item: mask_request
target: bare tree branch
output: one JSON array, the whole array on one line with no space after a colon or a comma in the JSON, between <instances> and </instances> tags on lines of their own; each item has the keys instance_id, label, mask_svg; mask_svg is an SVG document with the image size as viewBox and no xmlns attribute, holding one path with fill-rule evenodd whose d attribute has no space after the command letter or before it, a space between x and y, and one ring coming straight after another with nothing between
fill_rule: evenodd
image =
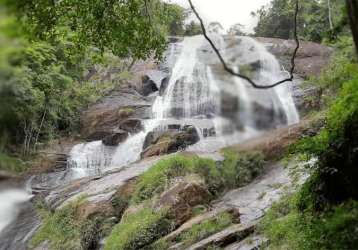
<instances>
[{"instance_id":1,"label":"bare tree branch","mask_svg":"<svg viewBox=\"0 0 358 250\"><path fill-rule=\"evenodd\" d=\"M203 34L205 38L209 43L221 62L225 70L229 73L235 76L243 79L250 83L254 88L261 89L269 89L277 86L286 82L292 81L294 77L293 75L295 68L295 60L297 52L300 46L300 43L298 38L297 29L297 23L299 8L298 0L296 0L295 10L294 23L294 36L296 44L296 47L292 56L291 60L291 64L290 77L269 85L260 85L256 83L249 77L236 72L231 68L228 65L214 43L208 35L204 24L203 20L197 11L191 0L188 0L191 8L195 15L198 19L200 23Z\"/></svg>"}]
</instances>

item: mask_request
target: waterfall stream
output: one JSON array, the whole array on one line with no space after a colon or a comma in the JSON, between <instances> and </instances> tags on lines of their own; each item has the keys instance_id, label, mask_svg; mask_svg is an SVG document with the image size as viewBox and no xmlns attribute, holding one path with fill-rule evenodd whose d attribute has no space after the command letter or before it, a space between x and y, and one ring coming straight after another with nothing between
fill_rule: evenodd
<instances>
[{"instance_id":1,"label":"waterfall stream","mask_svg":"<svg viewBox=\"0 0 358 250\"><path fill-rule=\"evenodd\" d=\"M291 95L290 83L283 84L273 89L265 90L255 89L242 79L232 76L225 71L211 48L202 36L185 37L183 42L169 45L166 62L171 71L170 79L163 96L158 95L152 107L152 119L143 121L144 129L141 133L131 135L128 139L117 147L106 147L99 141L77 145L72 149L68 162L68 175L70 179L75 179L90 175L94 175L109 169L122 167L139 160L145 138L150 131L159 127L163 129L170 124L191 125L197 129L201 139L197 144L191 146L186 150L195 151L212 152L224 146L240 142L258 135L262 132L282 126L293 124L299 122L299 116ZM288 76L286 71L280 69L280 65L276 58L266 50L264 46L253 39L248 37L235 37L212 34L213 39L218 46L225 59L234 70L249 76L261 85L271 84ZM174 46L181 49L178 57L174 56L175 51ZM216 131L208 137L206 130Z\"/></svg>"}]
</instances>

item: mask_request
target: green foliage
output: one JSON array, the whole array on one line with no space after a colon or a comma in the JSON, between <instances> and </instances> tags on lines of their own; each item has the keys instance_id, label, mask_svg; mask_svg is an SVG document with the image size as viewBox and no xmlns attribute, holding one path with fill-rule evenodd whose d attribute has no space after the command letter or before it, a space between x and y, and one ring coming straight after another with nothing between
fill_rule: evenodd
<instances>
[{"instance_id":1,"label":"green foliage","mask_svg":"<svg viewBox=\"0 0 358 250\"><path fill-rule=\"evenodd\" d=\"M319 42L325 39L328 40L333 40L342 34L348 34L349 30L346 12L344 6L344 1L338 0L331 0L332 19L334 26L332 30L331 30L328 17L327 1L299 0L298 30L298 33L300 37L307 40ZM258 16L259 20L257 27L255 29L255 35L257 36L274 37L286 39L293 38L295 6L295 0L272 0L268 8L265 6L253 14Z\"/></svg>"},{"instance_id":2,"label":"green foliage","mask_svg":"<svg viewBox=\"0 0 358 250\"><path fill-rule=\"evenodd\" d=\"M61 58L65 52L59 47L56 48L42 43L35 43L35 44L14 50L7 57L9 65L0 72L0 77L3 81L0 87L1 104L1 117L2 131L6 130L10 133L11 137L18 139L12 143L21 143L26 134L32 132L31 136L35 139L34 132L39 133L42 137L47 138L51 137L53 131L69 131L75 129L79 122L78 118L79 110L89 103L94 101L106 91L111 85L104 83L96 85L79 81L73 76L75 71L78 76L81 71L74 69L75 66L69 64L71 59L67 58Z\"/></svg>"},{"instance_id":3,"label":"green foliage","mask_svg":"<svg viewBox=\"0 0 358 250\"><path fill-rule=\"evenodd\" d=\"M193 225L189 230L179 235L176 239L177 242L182 242L185 246L189 246L194 243L206 238L209 236L214 234L226 228L232 224L232 219L233 221L232 215L226 212L218 214L214 219L209 219L198 224Z\"/></svg>"},{"instance_id":4,"label":"green foliage","mask_svg":"<svg viewBox=\"0 0 358 250\"><path fill-rule=\"evenodd\" d=\"M197 23L193 21L192 20L189 24L185 25L185 30L184 35L187 36L193 36L197 35L202 34L202 30L200 24Z\"/></svg>"},{"instance_id":5,"label":"green foliage","mask_svg":"<svg viewBox=\"0 0 358 250\"><path fill-rule=\"evenodd\" d=\"M160 194L168 188L169 188L175 178L182 177L192 174L196 174L203 179L208 190L215 196L216 196L222 192L224 188L233 188L242 186L247 184L261 173L264 164L263 155L259 153L235 153L228 150L225 154L225 160L222 166L217 166L213 160L200 158L201 157L190 157L179 155L165 159L160 161L144 174L140 176L138 181L132 198L132 202L137 203L150 199L154 196Z\"/></svg>"},{"instance_id":6,"label":"green foliage","mask_svg":"<svg viewBox=\"0 0 358 250\"><path fill-rule=\"evenodd\" d=\"M215 162L211 160L198 158L199 157L189 157L178 155L160 161L149 170L140 176L132 198L132 202L137 203L151 198L156 195L160 194L168 188L169 188L172 183L173 179L191 174L197 174L203 178L209 190L213 192L221 185L220 173L216 167Z\"/></svg>"},{"instance_id":7,"label":"green foliage","mask_svg":"<svg viewBox=\"0 0 358 250\"><path fill-rule=\"evenodd\" d=\"M145 246L150 244L162 236L166 234L171 230L172 226L171 221L166 218L166 211L155 211L149 208L144 208L134 213L127 216L122 219L121 223L116 225L108 238L107 237L106 243L105 250L124 250L139 249Z\"/></svg>"},{"instance_id":8,"label":"green foliage","mask_svg":"<svg viewBox=\"0 0 358 250\"><path fill-rule=\"evenodd\" d=\"M314 77L308 81L313 82L323 89L325 90L325 94L328 95L327 99L332 100L332 97L336 97L342 87L343 83L358 77L358 65L356 62L355 54L352 38L350 37L340 37L337 42L331 45L335 47L335 53L329 64L325 67L319 77Z\"/></svg>"},{"instance_id":9,"label":"green foliage","mask_svg":"<svg viewBox=\"0 0 358 250\"><path fill-rule=\"evenodd\" d=\"M12 173L19 173L23 172L26 168L26 164L20 160L14 157L12 157L2 153L0 153L0 170L4 170L9 172Z\"/></svg>"},{"instance_id":10,"label":"green foliage","mask_svg":"<svg viewBox=\"0 0 358 250\"><path fill-rule=\"evenodd\" d=\"M358 222L358 203L353 201L349 201L334 207L328 211L318 214L309 209L302 211L298 207L299 197L295 194L284 198L272 207L265 216L262 222L261 229L270 242L270 249L290 249L295 250L328 249L356 249L358 245L358 238L356 233Z\"/></svg>"},{"instance_id":11,"label":"green foliage","mask_svg":"<svg viewBox=\"0 0 358 250\"><path fill-rule=\"evenodd\" d=\"M98 234L97 229L98 227L96 219L92 220L92 221L79 218L77 212L78 207L85 202L85 199L80 199L62 208L52 212L42 205L39 205L38 210L42 219L42 225L30 242L31 248L35 248L43 242L48 241L50 245L50 249L57 250L73 249L77 250L87 249L87 247Z\"/></svg>"},{"instance_id":12,"label":"green foliage","mask_svg":"<svg viewBox=\"0 0 358 250\"><path fill-rule=\"evenodd\" d=\"M79 112L90 103L95 101L113 88L113 83L102 82L97 84L86 82L82 80L83 73L89 64L94 64L94 59L99 53L92 50L86 51L86 55L81 52L74 53L74 45L67 41L56 42L54 46L44 42L28 42L21 34L18 27L12 34L8 29L16 23L14 18L4 15L1 11L0 20L0 127L1 140L6 146L1 148L0 152L17 153L21 151L23 157L34 151L37 142L42 142L77 130L79 126ZM10 145L16 145L16 151L13 146L9 151ZM20 151L19 145L23 146Z\"/></svg>"},{"instance_id":13,"label":"green foliage","mask_svg":"<svg viewBox=\"0 0 358 250\"><path fill-rule=\"evenodd\" d=\"M163 3L164 14L168 28L168 33L173 36L183 36L184 32L184 23L187 16L184 8L178 5L174 4Z\"/></svg>"},{"instance_id":14,"label":"green foliage","mask_svg":"<svg viewBox=\"0 0 358 250\"><path fill-rule=\"evenodd\" d=\"M302 201L300 205L301 209L310 208L317 210L324 210L335 204L338 204L349 199L358 199L358 188L356 180L358 177L358 169L356 163L358 160L356 151L358 134L357 135L358 113L358 76L356 71L352 70L345 74L340 74L338 81L342 81L345 79L352 79L342 83L342 90L339 96L330 107L327 115L325 128L316 136L312 138L308 137L299 142L296 146L296 150L310 157L318 157L318 162L315 167L315 172L306 183L302 191ZM354 63L350 67L357 67Z\"/></svg>"},{"instance_id":15,"label":"green foliage","mask_svg":"<svg viewBox=\"0 0 358 250\"><path fill-rule=\"evenodd\" d=\"M79 1L75 0L59 1L31 1L25 0L13 1L3 0L7 7L20 17L29 34L43 40L50 41L60 40L64 38L69 39L75 44L77 49L82 50L88 47L95 47L99 48L103 51L106 49L112 52L117 56L122 57L132 57L136 59L144 59L152 55L153 51L159 59L165 48L165 31L167 26L168 16L179 12L179 17L181 12L173 5L165 4L158 0L152 1L133 0L129 1Z\"/></svg>"},{"instance_id":16,"label":"green foliage","mask_svg":"<svg viewBox=\"0 0 358 250\"><path fill-rule=\"evenodd\" d=\"M221 169L223 177L225 181L225 187L230 188L240 187L248 184L249 183L262 172L264 164L264 156L260 153L256 152L238 153L233 152L235 151L226 150L224 153L225 159L223 163L222 169Z\"/></svg>"}]
</instances>

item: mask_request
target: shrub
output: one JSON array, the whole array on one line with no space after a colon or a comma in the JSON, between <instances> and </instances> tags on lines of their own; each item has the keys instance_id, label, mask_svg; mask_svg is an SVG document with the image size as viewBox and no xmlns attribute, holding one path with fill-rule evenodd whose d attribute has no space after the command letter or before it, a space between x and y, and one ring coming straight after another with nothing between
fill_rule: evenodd
<instances>
[{"instance_id":1,"label":"shrub","mask_svg":"<svg viewBox=\"0 0 358 250\"><path fill-rule=\"evenodd\" d=\"M358 160L356 150L358 146L358 78L345 83L339 97L329 110L327 117L327 123L325 129L318 135L312 138L306 138L297 145L297 150L311 157L318 157L318 162L316 166L316 172L305 185L306 192L311 194L312 199L310 202L307 198L303 198L302 207L308 206L314 206L318 209L322 209L331 203L338 203L351 198L358 199L358 185L356 181L358 177L358 169L356 163Z\"/></svg>"},{"instance_id":2,"label":"shrub","mask_svg":"<svg viewBox=\"0 0 358 250\"><path fill-rule=\"evenodd\" d=\"M31 247L35 247L42 243L49 240L50 248L55 250L70 249L78 250L83 249L81 243L81 231L84 231L83 225L85 225L85 221L79 220L76 213L78 206L82 204L85 200L81 199L70 204L61 209L52 212L43 206L39 207L39 212L42 219L42 224L40 228L33 238L30 243Z\"/></svg>"},{"instance_id":3,"label":"shrub","mask_svg":"<svg viewBox=\"0 0 358 250\"><path fill-rule=\"evenodd\" d=\"M262 172L264 164L264 157L262 153L257 152L235 153L234 151L226 150L224 153L225 159L221 170L223 177L225 181L226 187L230 188L234 188L243 186L249 183Z\"/></svg>"},{"instance_id":4,"label":"shrub","mask_svg":"<svg viewBox=\"0 0 358 250\"><path fill-rule=\"evenodd\" d=\"M270 242L270 249L285 249L300 250L323 249L356 249L358 245L358 237L356 232L358 221L358 202L350 201L335 207L323 213L317 214L314 210L308 209L302 212L297 205L299 200L298 195L288 196L284 198L270 209L262 221L260 228Z\"/></svg>"},{"instance_id":5,"label":"shrub","mask_svg":"<svg viewBox=\"0 0 358 250\"><path fill-rule=\"evenodd\" d=\"M232 151L225 151L225 159L222 165L214 163L215 161L194 156L189 156L177 155L160 161L144 174L139 177L131 202L136 204L160 194L170 187L175 179L191 174L196 174L203 179L208 190L215 196L219 194L226 188L233 188L240 187L249 183L262 172L264 162L264 158L262 154L257 152L245 153L235 153Z\"/></svg>"},{"instance_id":6,"label":"shrub","mask_svg":"<svg viewBox=\"0 0 358 250\"><path fill-rule=\"evenodd\" d=\"M162 236L168 233L172 228L172 224L170 220L166 218L166 211L155 211L149 208L144 208L134 213L127 216L122 219L121 223L116 225L109 236L106 241L105 250L130 250L139 249L154 242Z\"/></svg>"},{"instance_id":7,"label":"shrub","mask_svg":"<svg viewBox=\"0 0 358 250\"><path fill-rule=\"evenodd\" d=\"M26 168L26 164L20 160L16 158L12 157L0 152L0 170L3 170L8 171L12 173L18 173L24 171Z\"/></svg>"}]
</instances>

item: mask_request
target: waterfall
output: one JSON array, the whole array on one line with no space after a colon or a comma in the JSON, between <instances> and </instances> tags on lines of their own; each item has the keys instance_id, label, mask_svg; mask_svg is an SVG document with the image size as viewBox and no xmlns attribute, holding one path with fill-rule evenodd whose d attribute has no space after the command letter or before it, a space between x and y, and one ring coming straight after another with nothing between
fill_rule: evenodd
<instances>
[{"instance_id":1,"label":"waterfall","mask_svg":"<svg viewBox=\"0 0 358 250\"><path fill-rule=\"evenodd\" d=\"M210 46L202 36L185 37L183 42L171 44L166 52L165 69L170 69L170 78L164 94L157 96L152 107L152 118L144 121L144 130L137 134L132 135L124 142L117 147L106 147L99 141L77 145L72 149L69 159L69 169L74 179L89 175L93 175L114 167L122 167L139 160L145 138L147 134L155 129L165 130L169 125L193 125L197 130L201 139L196 145L191 146L186 150L211 152L225 146L243 141L271 129L296 123L299 121L299 116L293 101L289 82L272 89L266 90L255 89L244 80L229 74L224 70L220 62ZM287 77L287 72L281 70L280 65L276 58L266 50L264 46L251 38L212 34L212 38L231 68L239 72L249 76L259 84L268 85ZM208 130L215 131L214 135L207 135ZM175 53L179 48L180 54Z\"/></svg>"},{"instance_id":2,"label":"waterfall","mask_svg":"<svg viewBox=\"0 0 358 250\"><path fill-rule=\"evenodd\" d=\"M14 220L15 220L18 215L20 211L20 205L30 200L33 196L29 190L17 188L18 189L5 189L7 190L0 189L0 233Z\"/></svg>"}]
</instances>

